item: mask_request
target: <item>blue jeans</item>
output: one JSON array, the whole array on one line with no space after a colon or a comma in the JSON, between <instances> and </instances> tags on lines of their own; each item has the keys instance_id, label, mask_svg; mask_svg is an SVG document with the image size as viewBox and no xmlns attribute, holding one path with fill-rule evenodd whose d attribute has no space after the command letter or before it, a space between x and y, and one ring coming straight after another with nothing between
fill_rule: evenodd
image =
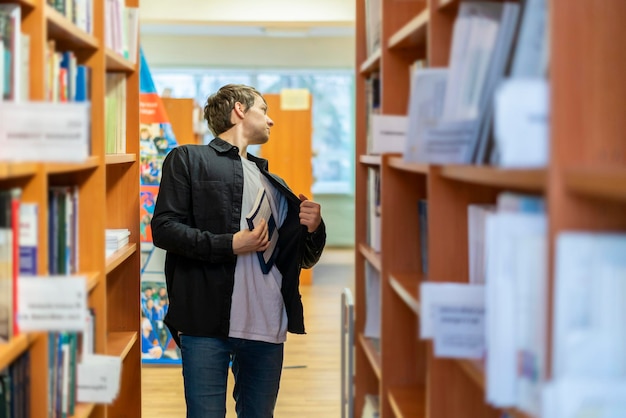
<instances>
[{"instance_id":1,"label":"blue jeans","mask_svg":"<svg viewBox=\"0 0 626 418\"><path fill-rule=\"evenodd\" d=\"M190 336L182 334L181 339L182 364L187 412L187 418L224 418L226 414L226 397L228 369L231 361L235 383L233 394L238 418L272 418L278 394L283 362L284 344L277 344L233 338L226 339Z\"/></svg>"}]
</instances>

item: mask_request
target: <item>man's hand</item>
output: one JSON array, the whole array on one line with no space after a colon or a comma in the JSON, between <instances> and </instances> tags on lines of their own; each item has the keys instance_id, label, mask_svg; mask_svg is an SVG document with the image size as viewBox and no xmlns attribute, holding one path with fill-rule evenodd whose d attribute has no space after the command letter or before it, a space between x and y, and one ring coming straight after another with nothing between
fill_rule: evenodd
<instances>
[{"instance_id":1,"label":"man's hand","mask_svg":"<svg viewBox=\"0 0 626 418\"><path fill-rule=\"evenodd\" d=\"M320 204L310 200L303 194L298 194L301 201L299 219L300 217L300 224L306 226L309 233L313 232L317 229L321 222L321 208Z\"/></svg>"},{"instance_id":2,"label":"man's hand","mask_svg":"<svg viewBox=\"0 0 626 418\"><path fill-rule=\"evenodd\" d=\"M254 230L245 229L238 232L233 235L233 252L238 255L258 251L263 251L269 247L268 227L267 222L262 218L259 224Z\"/></svg>"}]
</instances>

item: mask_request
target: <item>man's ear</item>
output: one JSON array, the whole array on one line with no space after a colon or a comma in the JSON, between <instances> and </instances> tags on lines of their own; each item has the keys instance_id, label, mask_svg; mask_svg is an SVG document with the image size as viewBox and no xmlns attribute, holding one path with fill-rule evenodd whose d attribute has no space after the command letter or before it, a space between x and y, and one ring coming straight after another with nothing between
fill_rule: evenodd
<instances>
[{"instance_id":1,"label":"man's ear","mask_svg":"<svg viewBox=\"0 0 626 418\"><path fill-rule=\"evenodd\" d=\"M245 114L244 110L244 106L242 103L238 102L236 102L233 109L236 113L237 116L242 119L244 118L244 114Z\"/></svg>"}]
</instances>

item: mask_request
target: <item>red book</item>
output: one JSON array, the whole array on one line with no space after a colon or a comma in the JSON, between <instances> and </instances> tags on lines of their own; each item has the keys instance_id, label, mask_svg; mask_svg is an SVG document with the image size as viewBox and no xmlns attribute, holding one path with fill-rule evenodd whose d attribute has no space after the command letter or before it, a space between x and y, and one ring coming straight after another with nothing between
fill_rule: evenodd
<instances>
[{"instance_id":1,"label":"red book","mask_svg":"<svg viewBox=\"0 0 626 418\"><path fill-rule=\"evenodd\" d=\"M17 335L19 331L17 320L18 304L18 288L19 266L19 237L20 227L19 223L20 213L20 206L22 190L19 188L13 188L10 190L11 194L11 226L13 239L12 242L12 269L13 285L12 289L13 303L13 335Z\"/></svg>"}]
</instances>

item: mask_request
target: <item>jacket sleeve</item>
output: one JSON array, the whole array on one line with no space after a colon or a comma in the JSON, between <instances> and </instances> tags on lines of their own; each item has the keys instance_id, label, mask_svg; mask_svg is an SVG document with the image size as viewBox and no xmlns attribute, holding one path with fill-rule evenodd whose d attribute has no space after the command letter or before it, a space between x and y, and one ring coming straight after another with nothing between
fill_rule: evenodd
<instances>
[{"instance_id":1,"label":"jacket sleeve","mask_svg":"<svg viewBox=\"0 0 626 418\"><path fill-rule=\"evenodd\" d=\"M232 249L233 234L216 234L192 226L192 199L190 171L188 153L185 147L178 147L171 150L165 158L163 164L161 181L151 225L154 245L167 251L190 258L216 263L221 262L234 262L236 258Z\"/></svg>"},{"instance_id":2,"label":"jacket sleeve","mask_svg":"<svg viewBox=\"0 0 626 418\"><path fill-rule=\"evenodd\" d=\"M317 229L311 233L306 232L305 243L302 261L302 268L308 269L313 267L319 260L322 254L326 241L325 225L323 219Z\"/></svg>"}]
</instances>

